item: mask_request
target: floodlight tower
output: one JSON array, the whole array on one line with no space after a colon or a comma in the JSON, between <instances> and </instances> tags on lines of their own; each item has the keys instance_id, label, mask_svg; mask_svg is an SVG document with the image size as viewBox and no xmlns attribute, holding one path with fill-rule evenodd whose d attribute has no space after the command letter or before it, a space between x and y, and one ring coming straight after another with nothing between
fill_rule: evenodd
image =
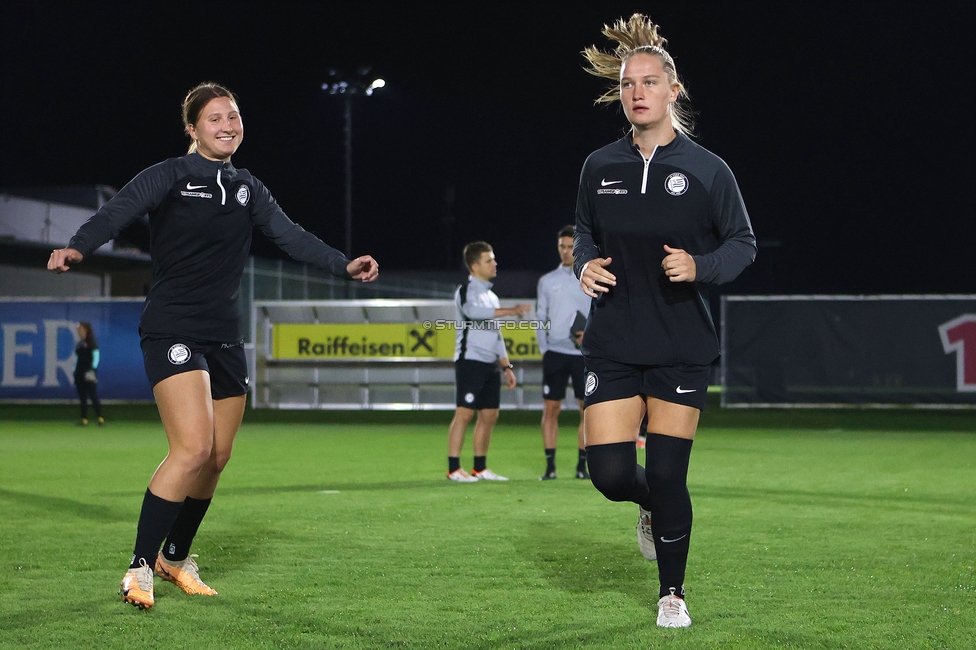
<instances>
[{"instance_id":1,"label":"floodlight tower","mask_svg":"<svg viewBox=\"0 0 976 650\"><path fill-rule=\"evenodd\" d=\"M387 84L383 78L370 78L371 66L360 66L354 75L345 75L337 69L330 69L329 74L329 81L322 84L321 88L333 95L343 95L345 106L344 132L345 140L345 248L344 252L347 258L352 258L352 98L356 95L371 96L376 89L382 88Z\"/></svg>"}]
</instances>

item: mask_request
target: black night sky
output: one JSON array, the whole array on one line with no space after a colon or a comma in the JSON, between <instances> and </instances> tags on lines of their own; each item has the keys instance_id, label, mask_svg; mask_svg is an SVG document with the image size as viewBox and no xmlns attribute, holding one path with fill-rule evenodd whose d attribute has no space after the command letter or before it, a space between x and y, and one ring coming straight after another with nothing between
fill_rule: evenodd
<instances>
[{"instance_id":1,"label":"black night sky","mask_svg":"<svg viewBox=\"0 0 976 650\"><path fill-rule=\"evenodd\" d=\"M626 123L618 108L592 105L605 84L583 72L580 50L593 42L604 47L601 25L640 10L659 22L698 113L697 141L726 160L738 179L760 243L759 258L729 289L754 293L976 293L974 182L974 16L967 3L837 2L687 2L353 3L94 3L6 2L0 15L0 188L93 184L121 187L141 169L186 151L178 107L188 88L205 79L226 84L240 96L247 138L233 161L261 178L292 218L336 247L343 247L343 101L319 89L330 69L372 64L389 85L371 97L355 97L353 110L354 254L371 253L385 269L457 269L463 243L482 238L494 244L500 267L545 271L556 265L555 231L573 221L579 170L588 153L622 135ZM267 242L256 240L254 253L271 255Z\"/></svg>"}]
</instances>

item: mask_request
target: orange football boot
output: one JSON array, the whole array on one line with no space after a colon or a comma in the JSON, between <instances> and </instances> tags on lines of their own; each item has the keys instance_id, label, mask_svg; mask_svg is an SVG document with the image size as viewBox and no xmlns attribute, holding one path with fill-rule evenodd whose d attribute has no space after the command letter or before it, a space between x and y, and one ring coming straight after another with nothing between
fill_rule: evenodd
<instances>
[{"instance_id":1,"label":"orange football boot","mask_svg":"<svg viewBox=\"0 0 976 650\"><path fill-rule=\"evenodd\" d=\"M157 557L155 565L155 572L162 578L178 586L181 590L190 595L217 595L218 592L207 585L199 577L199 568L194 558L199 557L194 554L181 561L168 561L160 551Z\"/></svg>"},{"instance_id":2,"label":"orange football boot","mask_svg":"<svg viewBox=\"0 0 976 650\"><path fill-rule=\"evenodd\" d=\"M141 559L139 568L129 569L122 580L119 592L124 601L144 610L149 609L154 605L153 573L143 558Z\"/></svg>"}]
</instances>

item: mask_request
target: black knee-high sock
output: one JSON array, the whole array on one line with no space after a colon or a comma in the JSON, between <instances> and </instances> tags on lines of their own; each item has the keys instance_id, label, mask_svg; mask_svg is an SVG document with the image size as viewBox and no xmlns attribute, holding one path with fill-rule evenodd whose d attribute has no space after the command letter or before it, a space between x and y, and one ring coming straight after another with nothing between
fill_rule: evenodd
<instances>
[{"instance_id":1,"label":"black knee-high sock","mask_svg":"<svg viewBox=\"0 0 976 650\"><path fill-rule=\"evenodd\" d=\"M136 568L140 566L140 560L144 559L150 568L154 567L157 555L164 539L167 535L183 506L183 502L173 502L165 500L151 493L147 487L137 528L137 533L133 557L129 568Z\"/></svg>"},{"instance_id":2,"label":"black knee-high sock","mask_svg":"<svg viewBox=\"0 0 976 650\"><path fill-rule=\"evenodd\" d=\"M650 509L650 493L643 468L637 462L637 455L635 443L631 442L591 445L586 447L587 461L592 482L595 487L610 500L619 502L630 501L637 503L646 509Z\"/></svg>"},{"instance_id":3,"label":"black knee-high sock","mask_svg":"<svg viewBox=\"0 0 976 650\"><path fill-rule=\"evenodd\" d=\"M544 451L546 459L546 471L547 473L555 471L555 461L556 449L552 448L545 448Z\"/></svg>"},{"instance_id":4,"label":"black knee-high sock","mask_svg":"<svg viewBox=\"0 0 976 650\"><path fill-rule=\"evenodd\" d=\"M204 499L195 499L187 496L179 513L170 530L167 538L163 546L163 555L167 560L176 561L184 560L188 555L193 540L211 503L212 498Z\"/></svg>"},{"instance_id":5,"label":"black knee-high sock","mask_svg":"<svg viewBox=\"0 0 976 650\"><path fill-rule=\"evenodd\" d=\"M691 500L687 487L687 474L693 440L652 433L648 433L646 440L646 478L650 491L652 522L660 581L660 597L667 595L673 586L677 595L683 596L683 586L688 555L693 516Z\"/></svg>"}]
</instances>

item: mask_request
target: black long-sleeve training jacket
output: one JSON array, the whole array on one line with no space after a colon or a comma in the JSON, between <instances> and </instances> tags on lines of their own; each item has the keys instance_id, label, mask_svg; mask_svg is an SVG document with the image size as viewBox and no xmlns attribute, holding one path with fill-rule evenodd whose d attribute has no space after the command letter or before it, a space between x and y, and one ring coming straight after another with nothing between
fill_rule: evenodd
<instances>
[{"instance_id":1,"label":"black long-sleeve training jacket","mask_svg":"<svg viewBox=\"0 0 976 650\"><path fill-rule=\"evenodd\" d=\"M155 164L137 175L77 231L68 244L86 257L118 234L134 219L146 213L149 217L153 279L139 324L143 334L184 336L203 341L232 342L241 340L239 295L242 273L249 253L254 225L294 259L314 265L346 279L348 258L290 220L263 184L247 171L194 153Z\"/></svg>"},{"instance_id":2,"label":"black long-sleeve training jacket","mask_svg":"<svg viewBox=\"0 0 976 650\"><path fill-rule=\"evenodd\" d=\"M666 146L658 146L646 160L629 135L592 153L583 165L577 202L574 269L578 278L584 265L594 258L613 258L607 270L616 276L616 285L592 302L582 346L583 355L642 365L681 364L708 365L719 356L719 344L708 306L707 285L731 281L756 258L756 239L734 176L723 160L681 134ZM685 250L694 257L697 271L695 282L671 282L663 271L664 245Z\"/></svg>"}]
</instances>

